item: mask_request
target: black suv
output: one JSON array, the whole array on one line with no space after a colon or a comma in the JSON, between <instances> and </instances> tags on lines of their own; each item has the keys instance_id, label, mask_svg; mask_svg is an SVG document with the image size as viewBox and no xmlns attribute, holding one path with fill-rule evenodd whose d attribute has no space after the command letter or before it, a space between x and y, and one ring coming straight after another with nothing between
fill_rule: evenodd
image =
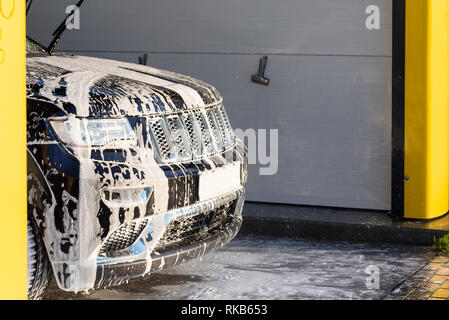
<instances>
[{"instance_id":1,"label":"black suv","mask_svg":"<svg viewBox=\"0 0 449 320\"><path fill-rule=\"evenodd\" d=\"M59 287L64 290L76 292L119 284L127 279L163 269L202 255L207 251L223 246L236 235L242 222L241 213L245 195L244 187L247 177L247 152L241 140L235 137L220 96L214 87L186 76L141 65L63 54L48 54L42 46L27 38L27 118L28 180L28 264L29 298L37 298L42 294L53 270Z\"/></svg>"}]
</instances>

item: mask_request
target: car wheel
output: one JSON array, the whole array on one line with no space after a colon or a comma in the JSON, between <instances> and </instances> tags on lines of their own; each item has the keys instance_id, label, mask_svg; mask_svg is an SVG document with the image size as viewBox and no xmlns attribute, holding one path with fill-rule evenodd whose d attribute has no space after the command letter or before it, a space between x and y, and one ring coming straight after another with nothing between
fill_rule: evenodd
<instances>
[{"instance_id":1,"label":"car wheel","mask_svg":"<svg viewBox=\"0 0 449 320\"><path fill-rule=\"evenodd\" d=\"M27 236L28 242L28 252L27 257L28 263L27 265L28 269L27 273L28 287L28 299L33 300L39 300L45 292L50 278L52 269L42 240L38 233L34 223L28 217L28 232Z\"/></svg>"}]
</instances>

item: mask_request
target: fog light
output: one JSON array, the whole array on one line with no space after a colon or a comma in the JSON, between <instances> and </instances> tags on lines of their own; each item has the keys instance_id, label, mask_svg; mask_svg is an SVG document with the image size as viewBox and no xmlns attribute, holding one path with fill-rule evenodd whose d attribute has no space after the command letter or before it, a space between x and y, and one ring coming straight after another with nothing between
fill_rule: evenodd
<instances>
[{"instance_id":1,"label":"fog light","mask_svg":"<svg viewBox=\"0 0 449 320\"><path fill-rule=\"evenodd\" d=\"M117 188L106 188L102 189L101 195L104 202L111 206L133 206L145 204L149 200L151 196L153 191L153 187L121 187Z\"/></svg>"}]
</instances>

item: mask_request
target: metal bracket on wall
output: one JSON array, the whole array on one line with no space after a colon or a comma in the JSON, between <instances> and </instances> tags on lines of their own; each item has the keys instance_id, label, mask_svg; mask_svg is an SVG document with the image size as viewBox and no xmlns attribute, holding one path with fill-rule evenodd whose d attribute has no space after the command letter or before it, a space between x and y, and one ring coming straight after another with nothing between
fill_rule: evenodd
<instances>
[{"instance_id":1,"label":"metal bracket on wall","mask_svg":"<svg viewBox=\"0 0 449 320\"><path fill-rule=\"evenodd\" d=\"M148 54L145 53L143 56L139 56L138 59L139 62L138 63L142 65L147 65Z\"/></svg>"},{"instance_id":2,"label":"metal bracket on wall","mask_svg":"<svg viewBox=\"0 0 449 320\"><path fill-rule=\"evenodd\" d=\"M254 75L251 76L251 81L256 83L268 86L270 81L269 79L264 77L265 72L268 59L268 57L266 56L262 57L259 62L259 67L258 74Z\"/></svg>"}]
</instances>

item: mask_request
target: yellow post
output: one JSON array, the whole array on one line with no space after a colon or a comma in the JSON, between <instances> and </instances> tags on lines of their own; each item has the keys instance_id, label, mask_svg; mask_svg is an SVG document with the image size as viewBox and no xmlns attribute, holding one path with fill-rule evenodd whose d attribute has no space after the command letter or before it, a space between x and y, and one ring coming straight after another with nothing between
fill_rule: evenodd
<instances>
[{"instance_id":1,"label":"yellow post","mask_svg":"<svg viewBox=\"0 0 449 320\"><path fill-rule=\"evenodd\" d=\"M27 299L27 224L26 207L27 201L26 172L26 103L25 36L25 0L0 0L0 169L1 180L0 187L0 299Z\"/></svg>"},{"instance_id":2,"label":"yellow post","mask_svg":"<svg viewBox=\"0 0 449 320\"><path fill-rule=\"evenodd\" d=\"M405 65L405 126L404 131L405 137L404 154L405 158L404 217L418 219L432 219L446 214L449 209L449 61L449 0L406 0L406 42Z\"/></svg>"}]
</instances>

